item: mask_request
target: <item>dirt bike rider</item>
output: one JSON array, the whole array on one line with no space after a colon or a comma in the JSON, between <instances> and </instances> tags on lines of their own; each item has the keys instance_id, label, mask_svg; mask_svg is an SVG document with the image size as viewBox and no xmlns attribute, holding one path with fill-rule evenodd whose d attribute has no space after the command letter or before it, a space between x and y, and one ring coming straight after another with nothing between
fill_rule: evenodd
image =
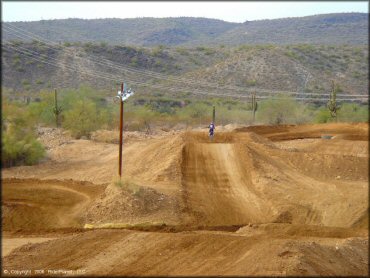
<instances>
[{"instance_id":1,"label":"dirt bike rider","mask_svg":"<svg viewBox=\"0 0 370 278\"><path fill-rule=\"evenodd\" d=\"M214 135L215 126L213 122L211 122L211 124L209 126L209 136L213 137Z\"/></svg>"}]
</instances>

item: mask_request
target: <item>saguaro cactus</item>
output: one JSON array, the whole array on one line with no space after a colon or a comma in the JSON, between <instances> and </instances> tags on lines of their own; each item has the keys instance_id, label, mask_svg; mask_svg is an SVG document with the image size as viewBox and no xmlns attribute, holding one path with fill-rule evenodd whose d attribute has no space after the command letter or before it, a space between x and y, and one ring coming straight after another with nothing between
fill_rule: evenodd
<instances>
[{"instance_id":1,"label":"saguaro cactus","mask_svg":"<svg viewBox=\"0 0 370 278\"><path fill-rule=\"evenodd\" d=\"M256 99L256 94L254 93L252 93L252 104L253 120L253 124L255 120L255 114L257 110L257 106L258 106Z\"/></svg>"},{"instance_id":2,"label":"saguaro cactus","mask_svg":"<svg viewBox=\"0 0 370 278\"><path fill-rule=\"evenodd\" d=\"M54 94L55 92L54 98L55 102L55 106L53 110L54 115L55 115L56 121L56 125L58 128L60 124L59 117L60 113L61 115L62 109L59 105L58 107L57 100L57 91L55 88Z\"/></svg>"},{"instance_id":3,"label":"saguaro cactus","mask_svg":"<svg viewBox=\"0 0 370 278\"><path fill-rule=\"evenodd\" d=\"M329 102L328 100L327 106L329 110L332 117L333 118L335 118L337 122L337 113L340 108L340 107L336 102L336 95L338 91L339 87L332 80L332 90L329 97Z\"/></svg>"}]
</instances>

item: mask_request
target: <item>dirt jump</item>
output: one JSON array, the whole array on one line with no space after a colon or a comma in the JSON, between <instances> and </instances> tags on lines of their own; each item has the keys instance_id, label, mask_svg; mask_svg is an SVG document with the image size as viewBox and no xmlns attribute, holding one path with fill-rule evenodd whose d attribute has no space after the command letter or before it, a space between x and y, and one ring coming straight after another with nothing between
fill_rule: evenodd
<instances>
[{"instance_id":1,"label":"dirt jump","mask_svg":"<svg viewBox=\"0 0 370 278\"><path fill-rule=\"evenodd\" d=\"M38 165L3 169L3 217L3 275L11 274L11 270L25 269L36 270L65 270L67 275L192 275L295 275L323 275L366 276L368 272L368 169L368 124L324 124L320 125L254 126L216 133L211 142L206 131L188 131L129 141L124 145L123 178L120 182L117 176L118 145L90 140L74 140L70 138L56 142L49 141L48 159Z\"/></svg>"}]
</instances>

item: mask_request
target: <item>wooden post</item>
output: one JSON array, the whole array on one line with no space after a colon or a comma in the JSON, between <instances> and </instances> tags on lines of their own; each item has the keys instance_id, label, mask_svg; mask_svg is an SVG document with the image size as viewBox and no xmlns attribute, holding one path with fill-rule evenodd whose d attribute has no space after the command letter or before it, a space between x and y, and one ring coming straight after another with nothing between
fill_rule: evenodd
<instances>
[{"instance_id":1,"label":"wooden post","mask_svg":"<svg viewBox=\"0 0 370 278\"><path fill-rule=\"evenodd\" d=\"M213 110L212 121L214 124L215 126L215 105L213 105Z\"/></svg>"},{"instance_id":2,"label":"wooden post","mask_svg":"<svg viewBox=\"0 0 370 278\"><path fill-rule=\"evenodd\" d=\"M119 151L119 175L121 179L122 173L122 155L123 137L123 110L124 112L122 97L123 95L124 85L125 84L121 83L121 89L120 106L120 134Z\"/></svg>"},{"instance_id":3,"label":"wooden post","mask_svg":"<svg viewBox=\"0 0 370 278\"><path fill-rule=\"evenodd\" d=\"M59 119L58 115L59 115L58 111L57 98L57 91L55 88L54 92L55 104L55 113L56 123L56 127L59 127Z\"/></svg>"}]
</instances>

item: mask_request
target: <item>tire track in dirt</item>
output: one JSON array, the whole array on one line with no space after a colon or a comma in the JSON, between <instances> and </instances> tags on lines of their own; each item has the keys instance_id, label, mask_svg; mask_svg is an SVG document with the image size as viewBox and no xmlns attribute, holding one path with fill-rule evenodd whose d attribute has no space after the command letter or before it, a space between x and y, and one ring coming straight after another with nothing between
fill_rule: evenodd
<instances>
[{"instance_id":1,"label":"tire track in dirt","mask_svg":"<svg viewBox=\"0 0 370 278\"><path fill-rule=\"evenodd\" d=\"M186 206L195 219L193 221L198 224L213 225L236 225L250 223L259 223L267 221L265 204L257 195L254 191L252 182L248 172L239 161L238 156L239 154L236 145L227 143L207 144L209 143L189 143L184 146L183 153L182 171L183 179L182 183L185 189L186 198Z\"/></svg>"},{"instance_id":2,"label":"tire track in dirt","mask_svg":"<svg viewBox=\"0 0 370 278\"><path fill-rule=\"evenodd\" d=\"M205 225L241 225L251 223L265 223L274 222L349 227L360 221L367 209L366 198L366 183L360 179L367 179L368 166L367 162L354 165L354 162L365 160L365 158L344 157L339 154L322 156L303 152L291 152L280 149L271 142L253 133L219 133L213 142L207 142L207 138L199 132L189 132L183 148L182 159L182 170L184 193L183 198L187 212L193 217L192 222ZM348 180L339 180L335 177L341 172ZM311 165L311 171L304 170Z\"/></svg>"},{"instance_id":3,"label":"tire track in dirt","mask_svg":"<svg viewBox=\"0 0 370 278\"><path fill-rule=\"evenodd\" d=\"M366 265L368 257L366 233L360 231L356 233L347 229L338 230L337 228L327 229L323 227L300 227L283 224L275 226L250 227L249 231L243 230L238 233L212 232L154 233L120 230L96 230L51 241L18 248L3 259L3 268L16 269L26 265L38 269L50 268L59 269L85 269L87 275L129 276L146 275L255 275L287 274L296 276L304 274L317 275L366 275L367 271ZM357 236L350 238L344 238L349 235ZM320 239L320 230L324 237ZM308 230L310 237L306 236Z\"/></svg>"},{"instance_id":4,"label":"tire track in dirt","mask_svg":"<svg viewBox=\"0 0 370 278\"><path fill-rule=\"evenodd\" d=\"M3 214L2 221L3 229L7 231L15 231L20 230L36 232L40 230L62 228L74 228L83 227L83 213L87 206L98 196L103 192L104 187L85 183L50 180L24 179L4 179L2 186L2 198Z\"/></svg>"},{"instance_id":5,"label":"tire track in dirt","mask_svg":"<svg viewBox=\"0 0 370 278\"><path fill-rule=\"evenodd\" d=\"M53 268L58 269L87 269L87 275L244 275L360 275L365 276L368 272L368 221L367 184L368 176L364 174L367 165L357 166L363 162L363 157L347 161L339 155L311 153L307 150L292 152L283 150L267 139L249 131L217 133L214 142L210 144L205 133L197 132L187 133L185 137L173 137L164 144L159 140L133 145L125 151L132 155L127 161L128 173L156 188L170 187L162 192L182 199L186 205L183 215L188 214L191 218L180 218L179 224L135 227L131 229L93 229L46 242L26 245L16 249L3 259L3 268L21 269L26 266L33 269ZM18 224L27 223L27 216L38 225L26 227L39 231L48 227L58 227L60 220L55 217L62 210L67 216L73 208L81 213L85 206L99 196L104 188L100 185L96 188L70 181L42 181L24 179L21 186L14 180L10 180L10 184L20 191L9 191L9 186L5 188L8 204L20 210L8 215L23 216ZM284 131L276 129L275 138L284 138L284 132L288 134L287 139L309 134L309 129L286 126ZM89 152L89 142L85 140L69 149L70 159L81 164L77 149L81 146L86 146L85 152ZM330 178L337 170L350 169L346 166L359 168L344 180ZM315 137L325 131L340 131L342 125L332 125L323 127L313 127ZM93 144L94 150L107 151L106 155L96 166L106 165L103 160L112 158L113 154L102 145ZM96 169L85 165L74 178L89 176ZM41 214L31 209L39 207L44 204L51 214ZM109 198L105 200L112 211L120 207ZM157 194L149 194L148 198L139 201L152 201L162 198ZM111 197L121 198L121 190L115 186ZM330 152L340 151L342 142L338 141ZM314 159L316 163L309 172L304 169L312 163L310 159ZM50 176L58 175L58 167L49 171ZM346 154L358 152L356 148L346 148ZM69 161L61 155L61 163L68 165ZM269 138L269 128L263 128ZM322 144L322 150L326 149L326 142ZM48 186L48 182L61 184ZM335 168L343 163L346 167ZM354 130L346 129L348 135ZM96 177L103 181L98 172ZM166 215L159 210L159 216ZM78 218L78 213L70 218ZM34 190L43 183L39 190Z\"/></svg>"}]
</instances>

